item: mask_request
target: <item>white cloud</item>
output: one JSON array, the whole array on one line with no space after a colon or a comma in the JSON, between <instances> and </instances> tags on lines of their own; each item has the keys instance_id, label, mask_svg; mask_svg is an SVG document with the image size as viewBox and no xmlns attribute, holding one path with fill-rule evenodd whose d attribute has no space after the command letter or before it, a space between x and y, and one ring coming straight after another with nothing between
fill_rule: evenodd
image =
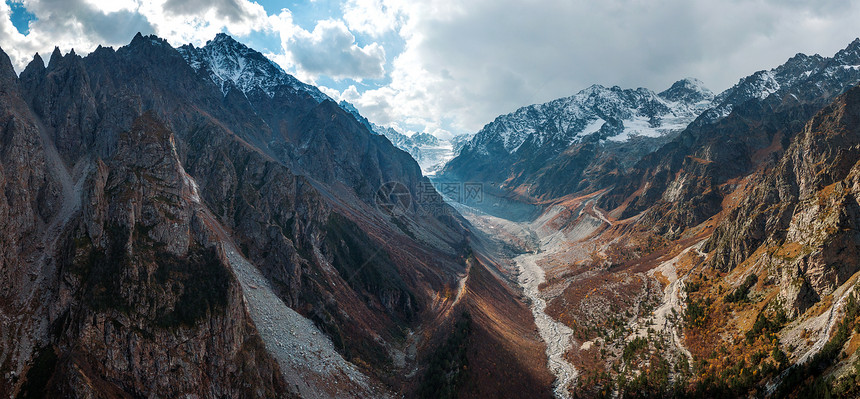
<instances>
[{"instance_id":1,"label":"white cloud","mask_svg":"<svg viewBox=\"0 0 860 399\"><path fill-rule=\"evenodd\" d=\"M317 22L313 31L307 31L296 25L287 9L270 16L260 4L246 0L24 0L24 6L38 18L30 24L30 34L26 36L19 34L9 20L10 8L4 1L0 7L0 39L17 69L21 70L37 51L47 55L56 45L66 52L73 48L80 54L87 54L99 45L116 46L126 45L136 32L154 33L176 46L188 43L201 45L222 31L241 37L256 32L262 32L280 37L282 48L280 54L271 54L272 58L304 80L314 82L318 76L325 75L336 79L349 78L358 80L384 77L385 52L382 46L376 42L360 47L343 21L328 19Z\"/></svg>"},{"instance_id":2,"label":"white cloud","mask_svg":"<svg viewBox=\"0 0 860 399\"><path fill-rule=\"evenodd\" d=\"M399 32L406 42L404 52L395 56L389 73L391 83L379 89L365 91L352 101L370 120L391 120L414 126L423 124L428 131L475 132L498 115L512 111L521 106L570 95L593 83L631 87L647 87L660 91L684 76L697 76L714 90L721 91L749 73L778 65L797 52L832 54L860 34L855 21L860 20L860 1L785 2L770 0L760 2L684 0L645 1L615 0L596 2L500 2L496 0L454 1L437 0L410 4L396 10L402 14ZM349 26L359 31L363 21L373 21L374 17L364 17Z\"/></svg>"},{"instance_id":3,"label":"white cloud","mask_svg":"<svg viewBox=\"0 0 860 399\"><path fill-rule=\"evenodd\" d=\"M83 0L24 0L23 5L38 18L30 22L28 35L21 35L10 22L10 8L4 1L0 8L0 36L5 50L12 60L14 66L20 71L32 58L37 51L47 56L56 45L66 51L74 49L79 53L86 54L99 45L111 45L127 42L136 31L151 31L152 27L144 17L125 8L112 8L107 12L97 8L98 4ZM122 41L116 40L123 35Z\"/></svg>"},{"instance_id":4,"label":"white cloud","mask_svg":"<svg viewBox=\"0 0 860 399\"><path fill-rule=\"evenodd\" d=\"M214 2L199 0L188 1L164 0L24 0L23 5L38 18L30 23L30 33L25 36L17 32L9 19L9 7L4 1L0 8L0 38L15 67L20 71L37 51L46 56L56 46L65 52L74 48L78 54L87 54L99 45L110 46L126 45L137 31L146 34L154 33L175 45L187 43L202 44L222 31L241 36L262 30L272 31L271 21L261 5L247 0L219 0Z\"/></svg>"},{"instance_id":5,"label":"white cloud","mask_svg":"<svg viewBox=\"0 0 860 399\"><path fill-rule=\"evenodd\" d=\"M348 0L343 5L343 19L351 30L375 37L379 37L386 33L396 31L402 25L406 3L400 0Z\"/></svg>"},{"instance_id":6,"label":"white cloud","mask_svg":"<svg viewBox=\"0 0 860 399\"><path fill-rule=\"evenodd\" d=\"M138 2L134 0L83 0L88 4L104 13L111 13L121 11L135 11L138 6Z\"/></svg>"},{"instance_id":7,"label":"white cloud","mask_svg":"<svg viewBox=\"0 0 860 399\"><path fill-rule=\"evenodd\" d=\"M330 97L336 101L340 101L341 97L341 95L339 91L333 88L327 87L328 86L319 85L318 87L322 92Z\"/></svg>"},{"instance_id":8,"label":"white cloud","mask_svg":"<svg viewBox=\"0 0 860 399\"><path fill-rule=\"evenodd\" d=\"M192 43L196 45L203 44L224 30L233 35L245 36L255 31L269 31L273 29L271 20L263 7L255 2L244 0L219 0L215 1L203 0L137 0L141 2L140 11L153 25L157 35L166 39L174 45Z\"/></svg>"},{"instance_id":9,"label":"white cloud","mask_svg":"<svg viewBox=\"0 0 860 399\"><path fill-rule=\"evenodd\" d=\"M296 28L289 37L282 39L284 49L290 56L292 63L304 72L317 75L326 75L335 79L350 78L358 80L369 78L379 78L384 76L385 52L382 46L375 42L362 47L358 46L353 35L342 21L338 20L327 19L318 22L312 32Z\"/></svg>"}]
</instances>

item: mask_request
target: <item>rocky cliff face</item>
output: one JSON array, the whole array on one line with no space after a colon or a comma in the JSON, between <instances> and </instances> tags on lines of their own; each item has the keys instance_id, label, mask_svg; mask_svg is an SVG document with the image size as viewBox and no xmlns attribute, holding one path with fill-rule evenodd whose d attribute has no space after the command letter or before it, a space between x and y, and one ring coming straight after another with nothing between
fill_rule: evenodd
<instances>
[{"instance_id":1,"label":"rocky cliff face","mask_svg":"<svg viewBox=\"0 0 860 399\"><path fill-rule=\"evenodd\" d=\"M772 160L741 176L729 188L715 215L697 226L681 230L678 241L699 240L701 258L693 263L687 278L686 341L697 361L715 369L730 368L726 384L708 380L708 371L699 377L698 390L706 392L728 392L739 394L756 390L775 396L795 395L799 397L829 394L840 397L856 396L856 365L860 354L848 342L856 339L857 307L856 291L860 251L858 189L860 164L860 87L853 87L821 109L793 132L789 132L784 149L771 152ZM708 352L711 345L725 345L724 353L736 358L768 348L770 355L743 363L721 360ZM742 374L751 372L754 376L746 379ZM717 330L726 331L723 335L712 333Z\"/></svg>"},{"instance_id":2,"label":"rocky cliff face","mask_svg":"<svg viewBox=\"0 0 860 399\"><path fill-rule=\"evenodd\" d=\"M760 182L717 228L705 245L705 250L714 250L711 262L715 268L732 270L761 248L767 252L755 262L766 265L778 272L785 288L782 293L791 314L798 315L842 284L858 271L858 226L857 177L860 167L860 89L854 88L823 109L809 121L791 144L778 164L753 179Z\"/></svg>"},{"instance_id":3,"label":"rocky cliff face","mask_svg":"<svg viewBox=\"0 0 860 399\"><path fill-rule=\"evenodd\" d=\"M2 292L2 319L4 330L2 345L3 355L2 359L4 384L0 388L0 394L11 396L16 392L12 384L27 369L26 364L33 356L35 347L40 343L24 339L35 330L43 330L47 328L46 322L36 323L28 320L46 319L47 310L39 297L45 260L40 254L41 250L53 242L59 226L64 222L60 212L63 207L64 184L59 177L52 177L50 169L56 165L48 155L40 140L40 129L34 122L29 108L20 91L20 85L8 57L3 52L0 56L0 109L2 113L2 150L0 154L0 181L4 194L0 199L0 220L4 233L0 239L3 250L0 258L3 287Z\"/></svg>"},{"instance_id":4,"label":"rocky cliff face","mask_svg":"<svg viewBox=\"0 0 860 399\"><path fill-rule=\"evenodd\" d=\"M55 51L46 67L39 56L17 78L7 57L0 57L0 182L6 195L0 197L3 295L0 310L4 328L0 351L0 395L106 396L290 397L375 396L414 392L425 375L421 363L444 340L467 298L464 287L467 234L463 221L429 186L416 163L316 90L295 80L256 52L222 35L203 48L174 49L160 38L137 35L127 47L100 48L85 57ZM482 318L481 331L493 332L493 324ZM540 345L533 336L527 345Z\"/></svg>"},{"instance_id":5,"label":"rocky cliff face","mask_svg":"<svg viewBox=\"0 0 860 399\"><path fill-rule=\"evenodd\" d=\"M174 135L149 112L136 120L130 131L120 136L116 155L105 163L98 160L88 178L85 196L90 199L69 229L69 238L60 250L57 286L49 287L58 300L52 332L23 383L22 394L32 394L38 387L36 380L41 374L49 377L42 391L49 395L80 397L91 395L218 396L288 396L290 392L279 368L267 351L247 312L239 286L223 256L216 231L208 223L195 183L179 162ZM54 355L54 363L41 364L38 357Z\"/></svg>"}]
</instances>

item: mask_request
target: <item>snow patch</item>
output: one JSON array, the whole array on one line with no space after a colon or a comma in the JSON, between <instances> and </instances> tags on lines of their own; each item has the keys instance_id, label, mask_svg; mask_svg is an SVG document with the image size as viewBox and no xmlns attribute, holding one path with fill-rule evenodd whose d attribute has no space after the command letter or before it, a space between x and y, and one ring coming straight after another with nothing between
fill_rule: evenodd
<instances>
[{"instance_id":1,"label":"snow patch","mask_svg":"<svg viewBox=\"0 0 860 399\"><path fill-rule=\"evenodd\" d=\"M595 133L601 128L606 121L600 118L597 118L586 125L584 129L580 132L578 136L584 136Z\"/></svg>"}]
</instances>

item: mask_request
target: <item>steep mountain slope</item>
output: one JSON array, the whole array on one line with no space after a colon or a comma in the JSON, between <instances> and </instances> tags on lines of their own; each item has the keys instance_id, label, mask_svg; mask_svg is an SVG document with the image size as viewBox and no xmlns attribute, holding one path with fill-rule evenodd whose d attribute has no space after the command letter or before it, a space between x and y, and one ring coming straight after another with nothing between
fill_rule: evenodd
<instances>
[{"instance_id":1,"label":"steep mountain slope","mask_svg":"<svg viewBox=\"0 0 860 399\"><path fill-rule=\"evenodd\" d=\"M107 163L96 161L84 195L89 201L70 227L69 239L60 248L59 281L45 288L59 300L52 331L39 356L56 353L53 365L35 365L49 369L28 371L22 394L34 394L36 373L49 373L44 389L50 396L87 396L94 390L107 397L123 393L164 395L191 394L202 396L288 395L290 391L276 363L267 352L245 308L239 287L223 257L223 249L210 225L195 185L180 164L170 131L150 114L143 114L119 140L117 152Z\"/></svg>"},{"instance_id":2,"label":"steep mountain slope","mask_svg":"<svg viewBox=\"0 0 860 399\"><path fill-rule=\"evenodd\" d=\"M803 126L776 164L744 178L743 185L733 194L739 200L724 209L714 231L703 244L702 250L708 253L697 270L688 304L701 312L699 321L688 326L688 343L699 338L722 345L734 360L765 348L771 355L770 363L757 358L740 366L711 355L706 348L693 348L696 357L718 369L732 369L730 379L720 382L707 373L701 377L701 389L739 394L756 390L799 397L822 396L824 391L843 397L856 396L858 389L855 383L857 358L856 345L845 345L855 340L858 311L855 289L859 272L860 236L858 232L860 216L858 175L860 167L860 88L856 86L824 108ZM712 333L716 329L732 332L721 337ZM753 370L758 370L756 378L743 377Z\"/></svg>"},{"instance_id":3,"label":"steep mountain slope","mask_svg":"<svg viewBox=\"0 0 860 399\"><path fill-rule=\"evenodd\" d=\"M116 49L101 47L86 57L54 51L46 68L38 55L17 78L5 53L0 60L3 120L0 180L7 194L0 203L4 226L3 281L0 394L117 397L192 395L202 397L378 397L414 393L428 376L425 361L447 337L472 296L487 289L463 291L468 276L468 232L462 219L441 200L410 157L370 131L314 88L300 83L254 51L222 34L202 48L174 49L161 38L137 35L129 45ZM526 392L547 372L538 365L512 362L512 369L539 377L531 381L505 380L504 388ZM472 309L477 331L498 331L479 309ZM506 347L513 353L541 343L536 335L525 334L519 344ZM498 338L468 342L471 349L500 342ZM505 280L491 279L488 287L509 287ZM498 372L502 366L489 364L488 373Z\"/></svg>"},{"instance_id":4,"label":"steep mountain slope","mask_svg":"<svg viewBox=\"0 0 860 399\"><path fill-rule=\"evenodd\" d=\"M68 170L64 168L54 147L43 146L39 128L33 121L28 105L21 95L19 82L8 57L3 52L0 56L0 108L2 120L2 150L0 154L0 185L5 193L0 200L0 220L4 233L0 237L2 248L0 275L2 279L2 321L4 335L2 343L2 365L5 381L0 388L0 394L10 396L15 392L9 380L27 371L26 363L34 356L35 347L40 343L15 338L43 333L48 327L46 323L21 322L31 318L44 318L48 312L38 295L43 278L39 278L49 259L39 256L39 249L52 244L57 231L62 229L67 221L60 213L66 202L75 208L75 200L64 201L65 197L73 195L74 187Z\"/></svg>"},{"instance_id":5,"label":"steep mountain slope","mask_svg":"<svg viewBox=\"0 0 860 399\"><path fill-rule=\"evenodd\" d=\"M819 112L803 129L786 151L785 155L774 168L749 179L758 183L717 228L705 245L705 250L713 250L712 266L721 270L732 270L760 248L786 248L775 258L772 251L758 259L757 263L772 263L781 272L791 274L780 279L792 283L802 282L800 289L783 291L783 299L791 315L802 313L813 304L806 301L825 296L859 270L856 242L858 216L854 178L860 163L860 88L854 88ZM798 249L792 256L788 256L790 246Z\"/></svg>"}]
</instances>

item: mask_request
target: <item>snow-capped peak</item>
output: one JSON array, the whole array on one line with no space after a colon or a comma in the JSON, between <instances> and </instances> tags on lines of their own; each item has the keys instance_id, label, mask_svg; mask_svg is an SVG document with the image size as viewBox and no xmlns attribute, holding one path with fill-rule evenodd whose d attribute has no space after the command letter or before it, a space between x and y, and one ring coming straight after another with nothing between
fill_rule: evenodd
<instances>
[{"instance_id":1,"label":"snow-capped peak","mask_svg":"<svg viewBox=\"0 0 860 399\"><path fill-rule=\"evenodd\" d=\"M490 147L501 147L509 154L515 153L526 143L540 147L553 147L560 151L571 144L591 135L598 134L600 139L625 141L634 136L658 137L682 129L710 105L713 94L698 80L690 78L675 83L671 88L659 94L645 88L627 89L616 86L609 88L599 85L592 85L572 96L521 108L509 114L501 116L486 126L465 146L463 150L476 150L482 153L491 153Z\"/></svg>"},{"instance_id":2,"label":"snow-capped peak","mask_svg":"<svg viewBox=\"0 0 860 399\"><path fill-rule=\"evenodd\" d=\"M315 87L304 83L287 73L278 65L267 58L262 54L240 43L227 34L219 33L202 48L197 48L190 44L184 45L177 49L193 69L206 71L225 96L234 87L239 89L247 96L258 90L272 98L280 91L284 90L292 92L305 92L317 101L321 102L330 98Z\"/></svg>"},{"instance_id":3,"label":"snow-capped peak","mask_svg":"<svg viewBox=\"0 0 860 399\"><path fill-rule=\"evenodd\" d=\"M670 101L682 101L693 104L702 101L712 101L715 95L711 90L704 86L703 82L695 78L685 78L676 82L668 89L658 94L662 97Z\"/></svg>"},{"instance_id":4,"label":"snow-capped peak","mask_svg":"<svg viewBox=\"0 0 860 399\"><path fill-rule=\"evenodd\" d=\"M860 38L855 38L846 48L841 50L834 55L834 59L839 63L845 65L855 65L860 64Z\"/></svg>"}]
</instances>

